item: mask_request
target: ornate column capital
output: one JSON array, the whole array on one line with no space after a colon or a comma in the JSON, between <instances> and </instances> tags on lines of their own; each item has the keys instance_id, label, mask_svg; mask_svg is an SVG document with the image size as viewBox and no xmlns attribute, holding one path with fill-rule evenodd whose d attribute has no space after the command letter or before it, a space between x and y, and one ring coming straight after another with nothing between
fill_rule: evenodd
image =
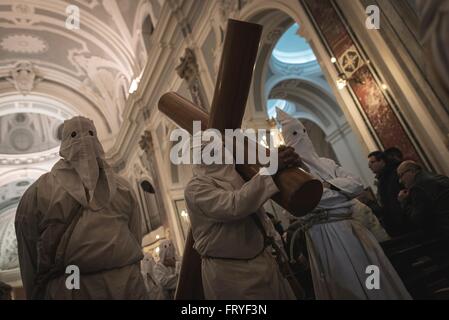
<instances>
[{"instance_id":1,"label":"ornate column capital","mask_svg":"<svg viewBox=\"0 0 449 320\"><path fill-rule=\"evenodd\" d=\"M142 134L141 138L139 142L139 145L142 150L147 153L150 152L153 146L152 139L151 131L145 130L143 136Z\"/></svg>"},{"instance_id":2,"label":"ornate column capital","mask_svg":"<svg viewBox=\"0 0 449 320\"><path fill-rule=\"evenodd\" d=\"M205 93L200 80L199 71L199 67L197 61L196 56L194 52L191 48L185 48L184 56L180 58L180 64L176 67L176 71L180 78L185 80L187 83L194 103L206 110L207 102Z\"/></svg>"},{"instance_id":3,"label":"ornate column capital","mask_svg":"<svg viewBox=\"0 0 449 320\"><path fill-rule=\"evenodd\" d=\"M180 78L185 80L189 83L198 75L199 69L195 54L193 50L189 48L185 48L184 56L180 58L180 64L176 67L176 71Z\"/></svg>"},{"instance_id":4,"label":"ornate column capital","mask_svg":"<svg viewBox=\"0 0 449 320\"><path fill-rule=\"evenodd\" d=\"M5 78L15 86L16 90L20 92L21 94L26 95L30 93L36 84L42 80L42 78L38 76L35 71L34 67L32 63L28 61L20 61L15 64L13 69L10 73L10 77Z\"/></svg>"}]
</instances>

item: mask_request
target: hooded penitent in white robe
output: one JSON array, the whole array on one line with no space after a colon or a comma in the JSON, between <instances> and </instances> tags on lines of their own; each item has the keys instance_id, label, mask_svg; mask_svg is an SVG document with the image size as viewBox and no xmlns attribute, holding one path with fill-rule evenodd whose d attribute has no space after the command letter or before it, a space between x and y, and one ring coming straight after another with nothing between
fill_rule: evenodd
<instances>
[{"instance_id":1,"label":"hooded penitent in white robe","mask_svg":"<svg viewBox=\"0 0 449 320\"><path fill-rule=\"evenodd\" d=\"M281 273L275 260L271 254L269 247L265 247L263 234L256 224L253 214L260 220L268 236L276 237L276 231L262 208L263 204L273 195L279 192L271 176L258 174L246 183L236 171L233 164L214 164L208 165L201 164L192 166L194 175L185 190L185 198L191 223L193 236L195 242L194 247L202 257L202 279L205 299L235 299L239 300L254 299L296 299L290 286Z\"/></svg>"},{"instance_id":2,"label":"hooded penitent in white robe","mask_svg":"<svg viewBox=\"0 0 449 320\"><path fill-rule=\"evenodd\" d=\"M282 126L282 132L286 145L293 147L300 156L304 164L304 169L308 171L323 182L329 183L332 187L324 189L322 198L316 209L305 217L298 219L304 223L316 299L411 299L409 294L375 238L362 224L352 218L354 205L361 206L352 200L364 190L360 179L352 175L339 166L331 159L321 158L317 155L304 127L301 122L278 109L278 120ZM369 275L365 271L369 265L378 266L380 271L380 289L369 290L366 285L366 281Z\"/></svg>"},{"instance_id":3,"label":"hooded penitent in white robe","mask_svg":"<svg viewBox=\"0 0 449 320\"><path fill-rule=\"evenodd\" d=\"M339 191L333 190L329 188L324 188L322 197L317 208L324 209L351 208L352 218L366 227L375 237L379 242L389 240L390 238L376 217L368 206L355 199L363 190L363 185L360 178L348 172L338 165L331 159L319 157L316 152L305 128L299 120L293 118L282 110L277 108L278 121L281 123L283 136L287 145L294 147L296 152L300 154L306 170L323 182L327 182L333 186L339 189Z\"/></svg>"},{"instance_id":4,"label":"hooded penitent in white robe","mask_svg":"<svg viewBox=\"0 0 449 320\"><path fill-rule=\"evenodd\" d=\"M141 270L144 280L144 281L148 294L150 300L159 300L164 299L162 288L160 287L155 278L153 270L156 263L152 255L148 253L146 253L141 263Z\"/></svg>"},{"instance_id":5,"label":"hooded penitent in white robe","mask_svg":"<svg viewBox=\"0 0 449 320\"><path fill-rule=\"evenodd\" d=\"M136 201L129 185L114 173L104 160L104 152L98 140L93 122L83 117L76 117L64 122L62 141L60 150L61 160L56 163L50 172L43 175L27 190L20 201L15 220L21 274L27 298L42 299L143 299L147 296L139 265L142 258L141 245L141 222ZM76 272L64 273L70 264L78 267L80 275L80 289L67 289L66 278ZM77 283L71 280L72 285Z\"/></svg>"},{"instance_id":6,"label":"hooded penitent in white robe","mask_svg":"<svg viewBox=\"0 0 449 320\"><path fill-rule=\"evenodd\" d=\"M173 299L177 284L179 274L175 267L171 266L167 266L164 262L169 259L175 261L175 252L173 244L170 240L162 240L159 246L159 261L154 265L153 270L154 277L157 283L162 291L162 299L169 300Z\"/></svg>"}]
</instances>

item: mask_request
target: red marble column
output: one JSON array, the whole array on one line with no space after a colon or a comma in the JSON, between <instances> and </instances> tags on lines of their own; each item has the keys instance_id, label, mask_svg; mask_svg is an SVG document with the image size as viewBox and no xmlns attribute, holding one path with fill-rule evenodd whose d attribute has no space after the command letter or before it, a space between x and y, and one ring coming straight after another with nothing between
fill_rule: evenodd
<instances>
[{"instance_id":1,"label":"red marble column","mask_svg":"<svg viewBox=\"0 0 449 320\"><path fill-rule=\"evenodd\" d=\"M386 98L385 94L369 68L364 62L356 45L347 30L345 24L333 6L330 0L301 0L303 4L309 12L309 15L319 32L323 35L322 40L330 50L332 54L336 59L349 80L348 84L358 100L361 110L365 117L370 123L377 137L385 148L396 146L403 151L405 159L413 159L421 162L421 159L410 138L392 108L392 106Z\"/></svg>"}]
</instances>

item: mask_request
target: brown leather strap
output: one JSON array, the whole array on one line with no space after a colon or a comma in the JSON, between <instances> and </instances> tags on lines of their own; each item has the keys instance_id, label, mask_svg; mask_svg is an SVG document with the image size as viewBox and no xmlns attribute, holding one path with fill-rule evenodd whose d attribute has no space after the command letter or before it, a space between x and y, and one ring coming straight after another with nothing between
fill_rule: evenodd
<instances>
[{"instance_id":1,"label":"brown leather strap","mask_svg":"<svg viewBox=\"0 0 449 320\"><path fill-rule=\"evenodd\" d=\"M257 214L252 214L252 217L255 223L263 235L265 243L271 246L276 253L276 261L278 265L280 272L289 283L297 299L301 299L305 297L305 292L290 267L288 258L286 254L277 244L273 238L268 236L262 222Z\"/></svg>"}]
</instances>

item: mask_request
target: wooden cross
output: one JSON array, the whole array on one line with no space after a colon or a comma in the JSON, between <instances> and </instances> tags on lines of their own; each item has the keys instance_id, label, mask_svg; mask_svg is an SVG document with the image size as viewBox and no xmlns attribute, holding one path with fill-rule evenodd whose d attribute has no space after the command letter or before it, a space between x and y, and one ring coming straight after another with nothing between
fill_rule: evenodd
<instances>
[{"instance_id":1,"label":"wooden cross","mask_svg":"<svg viewBox=\"0 0 449 320\"><path fill-rule=\"evenodd\" d=\"M240 128L244 114L262 30L262 26L256 24L229 19L228 24L211 110L210 116L191 102L175 93L166 93L159 99L159 110L165 114L182 128L192 133L192 127L193 121L201 121L203 131L208 128L217 129L223 133L225 129L235 129ZM322 184L307 173L297 168L289 168L279 172L274 176L274 180L280 191L272 198L283 207L293 214L300 216L312 211L321 199L322 193ZM201 258L193 247L193 235L189 232L185 248L179 282L175 299L203 299L201 280ZM259 166L245 164L236 166L237 171L247 181L258 172Z\"/></svg>"}]
</instances>

